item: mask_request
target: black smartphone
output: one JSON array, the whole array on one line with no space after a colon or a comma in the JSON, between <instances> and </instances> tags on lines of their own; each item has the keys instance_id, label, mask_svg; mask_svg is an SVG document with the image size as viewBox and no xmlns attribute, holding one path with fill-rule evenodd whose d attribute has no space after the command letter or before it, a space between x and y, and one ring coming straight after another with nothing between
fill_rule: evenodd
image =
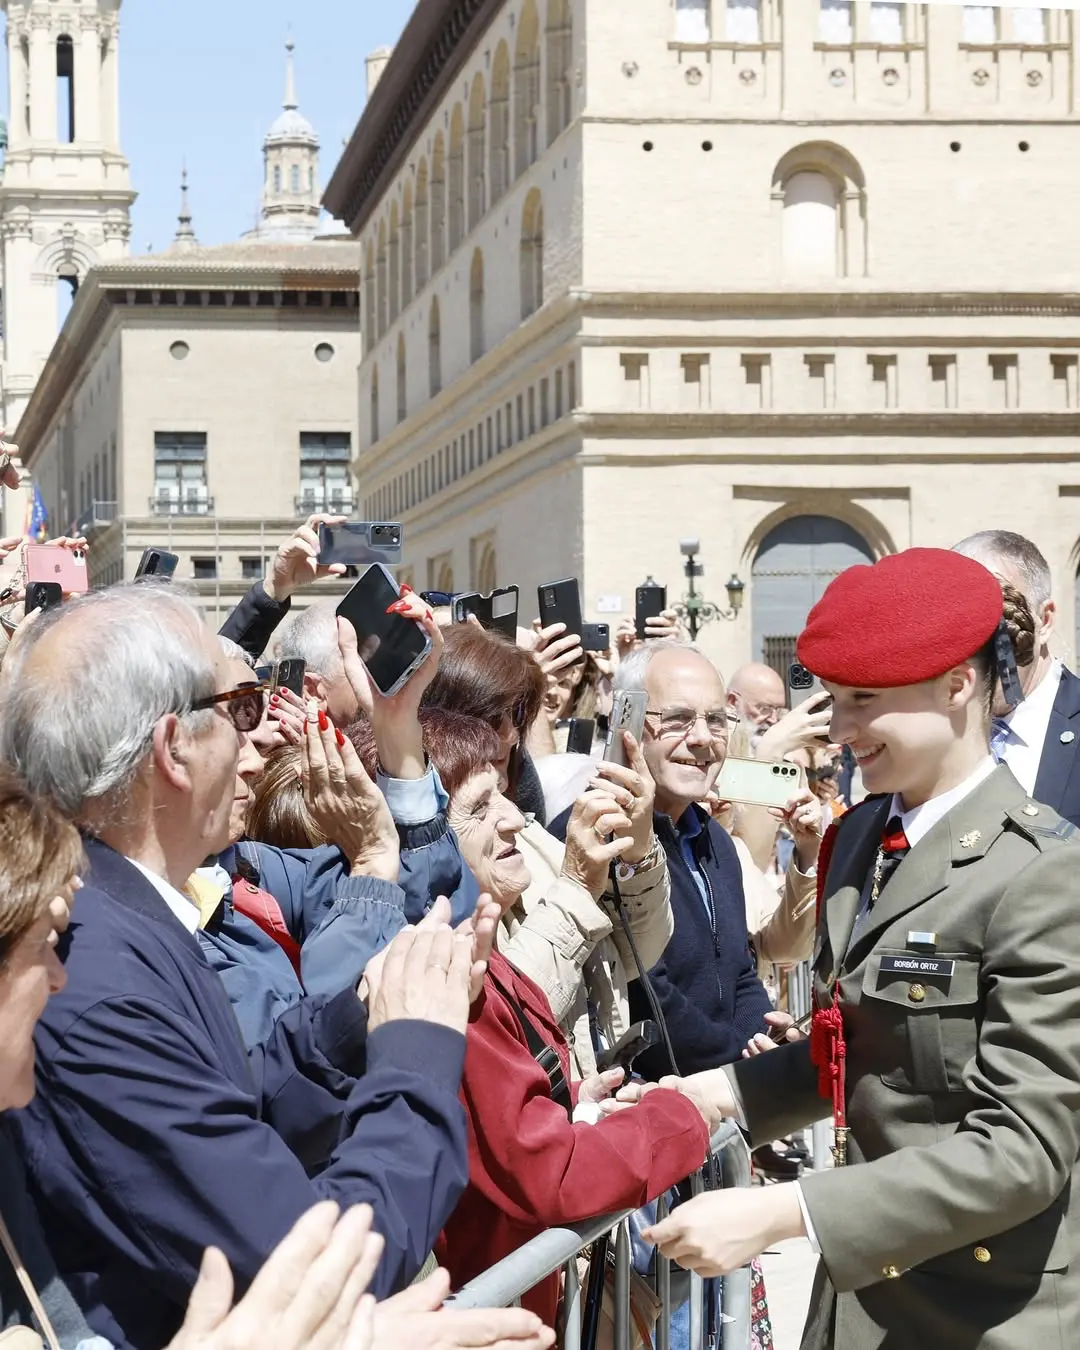
<instances>
[{"instance_id":1,"label":"black smartphone","mask_svg":"<svg viewBox=\"0 0 1080 1350\"><path fill-rule=\"evenodd\" d=\"M34 581L27 584L24 608L24 614L28 614L37 609L46 610L62 603L63 597L63 588L61 583Z\"/></svg>"},{"instance_id":2,"label":"black smartphone","mask_svg":"<svg viewBox=\"0 0 1080 1350\"><path fill-rule=\"evenodd\" d=\"M519 601L519 588L515 585L492 591L490 595L485 596L478 592L463 593L453 597L452 614L455 623L466 623L471 614L475 616L484 629L500 633L511 641L516 642L517 636Z\"/></svg>"},{"instance_id":3,"label":"black smartphone","mask_svg":"<svg viewBox=\"0 0 1080 1350\"><path fill-rule=\"evenodd\" d=\"M794 708L816 693L822 691L822 686L816 676L800 663L794 662L789 666L788 675L789 707Z\"/></svg>"},{"instance_id":4,"label":"black smartphone","mask_svg":"<svg viewBox=\"0 0 1080 1350\"><path fill-rule=\"evenodd\" d=\"M805 1033L809 1031L813 1015L811 1011L798 1019L790 1026L779 1028L773 1027L768 1032L769 1039L778 1044L787 1044L787 1032L792 1029Z\"/></svg>"},{"instance_id":5,"label":"black smartphone","mask_svg":"<svg viewBox=\"0 0 1080 1350\"><path fill-rule=\"evenodd\" d=\"M658 617L667 608L667 587L656 582L649 576L643 584L635 590L635 625L637 637L643 641L646 637L646 627L648 620Z\"/></svg>"},{"instance_id":6,"label":"black smartphone","mask_svg":"<svg viewBox=\"0 0 1080 1350\"><path fill-rule=\"evenodd\" d=\"M351 624L357 633L359 652L375 685L384 696L389 697L398 692L431 652L431 640L421 625L399 615L387 613L388 607L400 598L400 590L392 575L384 565L376 563L368 566L337 607L337 613Z\"/></svg>"},{"instance_id":7,"label":"black smartphone","mask_svg":"<svg viewBox=\"0 0 1080 1350\"><path fill-rule=\"evenodd\" d=\"M135 573L135 580L151 577L160 581L170 580L174 575L180 560L178 554L152 547L144 550Z\"/></svg>"},{"instance_id":8,"label":"black smartphone","mask_svg":"<svg viewBox=\"0 0 1080 1350\"><path fill-rule=\"evenodd\" d=\"M565 624L567 634L582 635L583 623L578 579L570 578L550 583L545 583L538 587L538 602L541 627L546 628L557 623Z\"/></svg>"},{"instance_id":9,"label":"black smartphone","mask_svg":"<svg viewBox=\"0 0 1080 1350\"><path fill-rule=\"evenodd\" d=\"M403 531L401 524L385 522L347 521L339 525L319 524L319 561L321 565L343 564L349 566L361 566L374 563L396 565L402 561Z\"/></svg>"},{"instance_id":10,"label":"black smartphone","mask_svg":"<svg viewBox=\"0 0 1080 1350\"><path fill-rule=\"evenodd\" d=\"M581 628L582 647L585 652L605 652L609 650L611 644L609 623L584 623Z\"/></svg>"},{"instance_id":11,"label":"black smartphone","mask_svg":"<svg viewBox=\"0 0 1080 1350\"><path fill-rule=\"evenodd\" d=\"M299 697L303 697L304 689L304 681L306 670L306 663L299 659L283 659L276 663L273 671L272 682L272 688L287 688Z\"/></svg>"},{"instance_id":12,"label":"black smartphone","mask_svg":"<svg viewBox=\"0 0 1080 1350\"><path fill-rule=\"evenodd\" d=\"M615 1045L597 1055L597 1070L602 1072L619 1067L623 1069L627 1080L630 1076L634 1060L646 1050L660 1042L661 1035L657 1022L645 1020L633 1025Z\"/></svg>"},{"instance_id":13,"label":"black smartphone","mask_svg":"<svg viewBox=\"0 0 1080 1350\"><path fill-rule=\"evenodd\" d=\"M566 748L566 753L590 755L592 750L595 736L595 720L586 718L570 718L568 725L568 734Z\"/></svg>"}]
</instances>

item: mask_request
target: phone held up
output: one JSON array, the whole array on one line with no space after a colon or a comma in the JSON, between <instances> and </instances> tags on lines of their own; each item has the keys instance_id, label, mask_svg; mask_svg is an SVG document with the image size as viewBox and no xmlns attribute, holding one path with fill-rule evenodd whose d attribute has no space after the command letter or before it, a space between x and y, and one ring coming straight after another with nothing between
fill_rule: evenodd
<instances>
[{"instance_id":1,"label":"phone held up","mask_svg":"<svg viewBox=\"0 0 1080 1350\"><path fill-rule=\"evenodd\" d=\"M494 590L486 596L478 592L461 593L453 597L452 608L453 621L458 624L467 622L470 616L475 616L484 630L500 633L512 642L516 642L517 635L519 604L519 588L515 585Z\"/></svg>"},{"instance_id":2,"label":"phone held up","mask_svg":"<svg viewBox=\"0 0 1080 1350\"><path fill-rule=\"evenodd\" d=\"M583 623L579 584L575 577L554 582L541 584L538 588L538 607L541 626L545 628L558 623L565 625L566 633L580 635L583 651L607 651L610 646L610 629L607 623Z\"/></svg>"},{"instance_id":3,"label":"phone held up","mask_svg":"<svg viewBox=\"0 0 1080 1350\"><path fill-rule=\"evenodd\" d=\"M615 693L609 721L609 728L603 756L604 761L619 765L624 768L629 767L624 741L624 733L629 731L640 744L643 736L648 699L647 692L638 690L624 691Z\"/></svg>"},{"instance_id":4,"label":"phone held up","mask_svg":"<svg viewBox=\"0 0 1080 1350\"><path fill-rule=\"evenodd\" d=\"M175 573L180 560L177 554L164 550L150 547L144 551L136 570L134 579L138 581L150 578L163 582L171 580Z\"/></svg>"},{"instance_id":5,"label":"phone held up","mask_svg":"<svg viewBox=\"0 0 1080 1350\"><path fill-rule=\"evenodd\" d=\"M635 590L635 625L636 635L639 640L646 640L646 627L649 621L660 616L667 607L667 589L649 576L643 584Z\"/></svg>"},{"instance_id":6,"label":"phone held up","mask_svg":"<svg viewBox=\"0 0 1080 1350\"><path fill-rule=\"evenodd\" d=\"M357 567L375 563L394 566L402 561L403 529L400 523L355 521L350 520L338 525L319 524L319 564L328 566L338 564Z\"/></svg>"},{"instance_id":7,"label":"phone held up","mask_svg":"<svg viewBox=\"0 0 1080 1350\"><path fill-rule=\"evenodd\" d=\"M283 659L272 664L256 667L254 672L260 681L269 685L271 693L281 688L286 688L299 697L303 697L306 668L305 661L298 659Z\"/></svg>"},{"instance_id":8,"label":"phone held up","mask_svg":"<svg viewBox=\"0 0 1080 1350\"><path fill-rule=\"evenodd\" d=\"M25 550L27 583L38 582L54 582L60 584L63 595L83 593L89 589L88 571L85 551L54 546L27 544Z\"/></svg>"},{"instance_id":9,"label":"phone held up","mask_svg":"<svg viewBox=\"0 0 1080 1350\"><path fill-rule=\"evenodd\" d=\"M596 724L594 719L586 718L570 718L568 724L568 733L565 753L571 754L590 755L592 750Z\"/></svg>"},{"instance_id":10,"label":"phone held up","mask_svg":"<svg viewBox=\"0 0 1080 1350\"><path fill-rule=\"evenodd\" d=\"M729 755L725 760L714 789L719 800L782 809L792 796L806 786L806 775L802 768L786 761L769 761L737 758Z\"/></svg>"},{"instance_id":11,"label":"phone held up","mask_svg":"<svg viewBox=\"0 0 1080 1350\"><path fill-rule=\"evenodd\" d=\"M61 604L63 599L63 589L59 582L35 581L27 584L24 608L24 614L29 614L35 610L46 610Z\"/></svg>"},{"instance_id":12,"label":"phone held up","mask_svg":"<svg viewBox=\"0 0 1080 1350\"><path fill-rule=\"evenodd\" d=\"M359 653L377 689L387 698L399 692L431 652L431 640L422 625L399 615L388 614L386 609L401 597L398 585L385 565L374 563L366 568L335 611L352 625L357 634Z\"/></svg>"}]
</instances>

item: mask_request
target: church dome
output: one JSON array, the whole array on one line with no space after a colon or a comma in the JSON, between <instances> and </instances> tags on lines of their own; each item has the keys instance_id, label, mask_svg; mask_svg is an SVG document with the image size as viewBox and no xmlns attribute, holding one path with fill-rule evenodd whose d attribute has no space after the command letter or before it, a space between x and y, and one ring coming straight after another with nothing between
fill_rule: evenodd
<instances>
[{"instance_id":1,"label":"church dome","mask_svg":"<svg viewBox=\"0 0 1080 1350\"><path fill-rule=\"evenodd\" d=\"M297 108L286 107L275 121L268 132L267 141L300 141L317 145L318 137L313 126Z\"/></svg>"}]
</instances>

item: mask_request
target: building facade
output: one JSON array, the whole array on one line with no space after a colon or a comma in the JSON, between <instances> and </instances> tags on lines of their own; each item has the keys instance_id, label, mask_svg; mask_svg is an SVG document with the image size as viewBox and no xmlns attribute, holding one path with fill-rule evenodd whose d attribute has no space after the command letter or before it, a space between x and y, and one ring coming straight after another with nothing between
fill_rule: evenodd
<instances>
[{"instance_id":1,"label":"building facade","mask_svg":"<svg viewBox=\"0 0 1080 1350\"><path fill-rule=\"evenodd\" d=\"M809 606L842 566L916 544L946 546L979 527L1011 527L1037 540L1052 564L1070 654L1080 535L1073 502L1079 494L1080 220L1066 206L1080 191L1078 17L1072 10L863 0L655 0L420 0L331 181L325 203L357 236L362 252L363 359L359 367L359 477L365 514L402 519L413 581L456 589L518 582L528 611L539 582L578 574L587 618L618 622L647 574L683 593L681 539L700 538L704 594L726 607L725 582L734 573L747 584L741 613L707 627L701 640L726 670L755 657L783 668Z\"/></svg>"},{"instance_id":2,"label":"building facade","mask_svg":"<svg viewBox=\"0 0 1080 1350\"><path fill-rule=\"evenodd\" d=\"M319 237L318 139L296 106L290 42L285 107L265 141L263 208L258 228L238 243L204 248L197 239L184 173L177 237L168 252L97 264L80 287L62 333L44 364L16 433L24 464L42 495L53 534L71 530L89 536L91 581L98 586L131 577L145 547L157 546L180 554L178 576L194 585L210 618L222 620L265 568L268 558L304 517L319 510L351 515L356 507L351 464L357 447L355 368L360 359L359 300L360 248L350 236Z\"/></svg>"}]
</instances>

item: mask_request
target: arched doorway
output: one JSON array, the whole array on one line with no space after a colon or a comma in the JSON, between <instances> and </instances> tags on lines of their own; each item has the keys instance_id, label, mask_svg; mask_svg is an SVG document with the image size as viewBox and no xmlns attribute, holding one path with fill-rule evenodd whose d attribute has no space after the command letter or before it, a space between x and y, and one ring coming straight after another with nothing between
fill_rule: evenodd
<instances>
[{"instance_id":1,"label":"arched doorway","mask_svg":"<svg viewBox=\"0 0 1080 1350\"><path fill-rule=\"evenodd\" d=\"M806 515L787 519L776 526L764 538L753 562L752 577L753 658L773 667L786 682L789 664L794 660L795 643L810 609L836 575L851 565L874 561L874 552L858 532L840 520L828 516Z\"/></svg>"}]
</instances>

